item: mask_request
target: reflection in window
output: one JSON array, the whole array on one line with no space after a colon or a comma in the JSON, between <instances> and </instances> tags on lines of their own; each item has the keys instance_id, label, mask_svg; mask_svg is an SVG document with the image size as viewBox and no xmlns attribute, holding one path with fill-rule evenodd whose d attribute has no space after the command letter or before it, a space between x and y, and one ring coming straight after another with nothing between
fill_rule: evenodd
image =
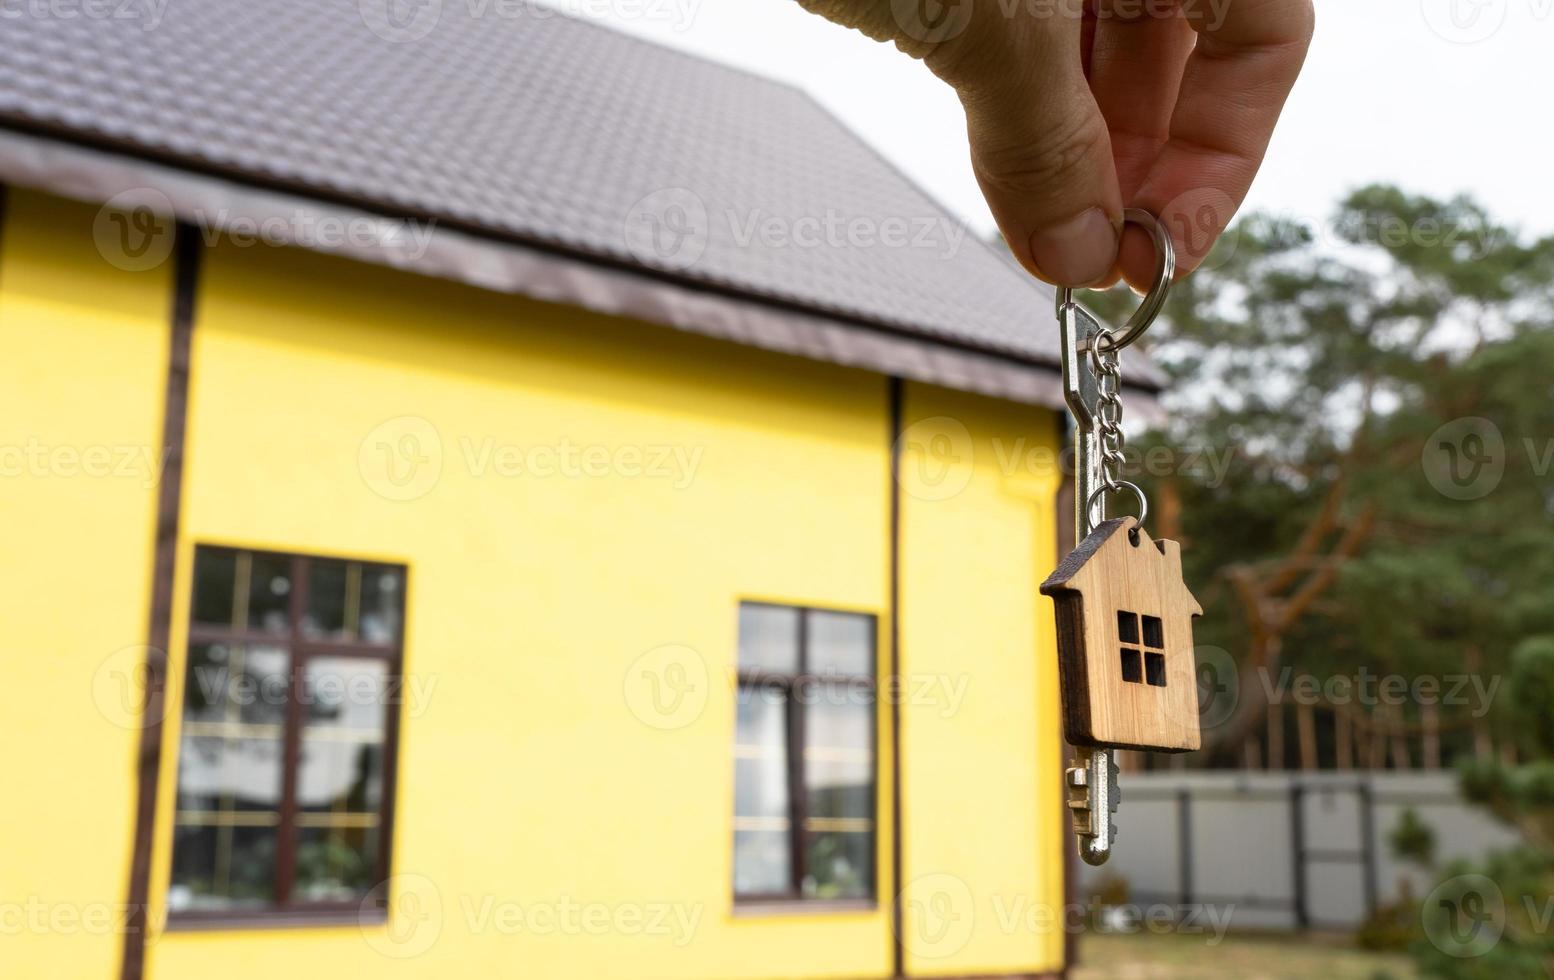
<instances>
[{"instance_id":1,"label":"reflection in window","mask_svg":"<svg viewBox=\"0 0 1554 980\"><path fill-rule=\"evenodd\" d=\"M747 603L740 608L739 685L735 744L734 893L741 900L828 899L868 899L875 894L875 622L871 616Z\"/></svg>"},{"instance_id":2,"label":"reflection in window","mask_svg":"<svg viewBox=\"0 0 1554 980\"><path fill-rule=\"evenodd\" d=\"M169 908L175 915L356 906L387 874L392 731L397 705L404 570L391 566L200 547L196 555L182 726Z\"/></svg>"},{"instance_id":3,"label":"reflection in window","mask_svg":"<svg viewBox=\"0 0 1554 980\"><path fill-rule=\"evenodd\" d=\"M380 662L346 658L314 657L303 668L304 716L297 787L298 823L303 832L298 846L296 887L308 901L357 899L372 887L379 847L379 814L382 800L383 750L386 739L387 664Z\"/></svg>"}]
</instances>

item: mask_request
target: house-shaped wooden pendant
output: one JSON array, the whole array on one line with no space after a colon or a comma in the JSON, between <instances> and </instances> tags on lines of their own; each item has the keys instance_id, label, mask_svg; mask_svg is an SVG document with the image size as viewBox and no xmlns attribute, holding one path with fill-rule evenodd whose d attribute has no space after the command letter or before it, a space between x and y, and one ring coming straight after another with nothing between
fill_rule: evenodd
<instances>
[{"instance_id":1,"label":"house-shaped wooden pendant","mask_svg":"<svg viewBox=\"0 0 1554 980\"><path fill-rule=\"evenodd\" d=\"M1060 678L1066 737L1071 744L1175 752L1196 750L1201 746L1192 623L1203 611L1183 581L1180 547L1176 541L1152 541L1130 516L1102 522L1062 563L1039 590L1056 601Z\"/></svg>"}]
</instances>

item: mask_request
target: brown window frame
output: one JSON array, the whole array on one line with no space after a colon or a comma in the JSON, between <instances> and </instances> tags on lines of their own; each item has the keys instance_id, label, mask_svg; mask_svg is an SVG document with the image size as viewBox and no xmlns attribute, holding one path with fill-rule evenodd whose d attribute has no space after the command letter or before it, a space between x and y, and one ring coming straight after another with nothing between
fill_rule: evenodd
<instances>
[{"instance_id":1,"label":"brown window frame","mask_svg":"<svg viewBox=\"0 0 1554 980\"><path fill-rule=\"evenodd\" d=\"M226 553L287 560L292 581L287 610L287 630L284 634L195 623L194 583L191 579L183 682L188 683L189 652L196 645L210 643L282 646L287 647L289 676L283 734L282 791L277 825L274 902L260 908L167 910L168 928L295 925L313 922L362 921L365 901L292 902L299 830L296 786L301 763L302 689L306 665L315 657L342 657L385 662L393 694L385 699L382 802L379 812L378 856L368 897L378 893L390 876L396 804L400 725L404 686L403 654L409 584L409 566L387 561L318 554L304 554L238 546L195 544L195 560L203 553ZM395 569L400 573L397 638L389 644L307 637L301 626L307 603L310 570L314 561L342 561ZM386 896L380 896L376 917L387 918ZM169 842L168 861L171 869L175 843ZM183 716L180 702L178 730L182 738ZM182 757L181 744L174 779L178 778Z\"/></svg>"},{"instance_id":2,"label":"brown window frame","mask_svg":"<svg viewBox=\"0 0 1554 980\"><path fill-rule=\"evenodd\" d=\"M797 671L793 673L746 669L738 664L738 637L736 643L737 698L760 697L762 688L776 687L782 694L784 705L790 861L787 890L768 893L733 893L735 906L748 907L767 905L799 906L810 909L876 907L879 890L879 703L878 699L879 621L876 613L846 608L790 604L761 600L740 600L737 608L752 606L789 610L798 613ZM797 686L819 683L846 684L867 689L872 707L869 744L870 758L869 832L872 851L867 895L841 898L810 897L803 894L803 882L808 870L808 807L805 780L805 700L791 696ZM812 613L830 613L857 616L868 620L871 675L809 672L809 626Z\"/></svg>"}]
</instances>

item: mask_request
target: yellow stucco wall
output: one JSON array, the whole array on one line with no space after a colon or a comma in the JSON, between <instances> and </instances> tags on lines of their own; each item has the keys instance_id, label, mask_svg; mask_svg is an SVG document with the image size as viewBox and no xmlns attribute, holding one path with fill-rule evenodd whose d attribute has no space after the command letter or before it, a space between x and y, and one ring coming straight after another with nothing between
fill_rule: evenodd
<instances>
[{"instance_id":1,"label":"yellow stucco wall","mask_svg":"<svg viewBox=\"0 0 1554 980\"><path fill-rule=\"evenodd\" d=\"M199 288L168 702L179 704L192 553L196 541L398 562L409 566L406 674L394 855L398 904L427 914L376 925L158 933L147 955L152 980L344 975L398 977L883 977L891 971L889 710L880 709L879 906L756 916L731 907L733 660L740 598L841 607L879 615L882 670L889 650L889 396L882 378L298 251L221 244L207 251ZM914 974L1020 973L1058 967L1062 942L1014 921L1021 903L1061 901L1056 699L1047 605L1034 589L1052 563L1052 479L1009 464L1008 451L1054 440L1052 414L914 385L907 388L907 421L948 417L965 427L970 453L929 446L962 488L909 486L902 503L903 695L908 899L931 902L944 874L972 890L972 927L962 942L931 940L908 908L909 967ZM62 747L9 762L43 813L0 808L2 839L36 841L17 886L123 900L131 825L133 732L104 722L89 693L99 662L145 635L152 516L149 490L73 488L63 497L36 480L4 496L37 514L23 555L6 550L4 595L30 618L19 710L0 713L0 736L15 739L14 717L60 735ZM27 358L3 424L58 406L58 439L156 438L166 343L167 272L98 271L108 284L76 288L93 261L91 240L28 217L28 209L57 208L90 225L93 209L16 196L0 267L0 340ZM15 963L75 976L113 977L119 942L110 936L83 952L31 936ZM167 889L178 737L176 711L166 733L151 897L159 908ZM675 705L653 701L652 680L683 668L694 689ZM54 304L15 298L27 266L59 292ZM90 649L73 678L38 657ZM91 553L89 590L69 579ZM70 832L53 814L87 810ZM79 785L50 778L61 769L86 775ZM15 892L0 865L0 900ZM568 472L516 471L537 463Z\"/></svg>"},{"instance_id":2,"label":"yellow stucco wall","mask_svg":"<svg viewBox=\"0 0 1554 980\"><path fill-rule=\"evenodd\" d=\"M920 703L904 714L902 727L906 965L909 976L975 976L1058 969L1064 957L1060 917L1067 829L1061 822L1058 696L1051 607L1035 590L1054 565L1058 435L1052 413L924 386L911 386L906 399L903 434L901 574L902 679Z\"/></svg>"},{"instance_id":3,"label":"yellow stucco wall","mask_svg":"<svg viewBox=\"0 0 1554 980\"><path fill-rule=\"evenodd\" d=\"M150 591L156 484L160 474L161 413L168 340L169 274L166 267L132 273L110 265L93 244L93 208L13 192L0 240L0 669L0 975L106 978L116 975L133 824L134 774Z\"/></svg>"}]
</instances>

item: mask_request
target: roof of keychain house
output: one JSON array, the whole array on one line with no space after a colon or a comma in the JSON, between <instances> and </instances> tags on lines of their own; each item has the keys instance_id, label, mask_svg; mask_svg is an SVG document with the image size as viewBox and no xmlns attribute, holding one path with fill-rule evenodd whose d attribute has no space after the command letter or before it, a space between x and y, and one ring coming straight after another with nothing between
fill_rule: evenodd
<instances>
[{"instance_id":1,"label":"roof of keychain house","mask_svg":"<svg viewBox=\"0 0 1554 980\"><path fill-rule=\"evenodd\" d=\"M94 17L9 19L0 69L0 178L91 200L169 208L182 219L231 231L261 227L268 238L772 349L1053 408L1061 406L1049 287L1032 280L798 88L652 44L542 7L492 4L480 18L428 3L402 20L386 16L392 4L349 4L353 17L309 0L262 4L209 0L140 26ZM435 223L427 240L387 223L380 242L340 241L318 228L362 214ZM1164 378L1136 355L1127 369L1141 415ZM68 136L75 149L32 142L14 129Z\"/></svg>"}]
</instances>

